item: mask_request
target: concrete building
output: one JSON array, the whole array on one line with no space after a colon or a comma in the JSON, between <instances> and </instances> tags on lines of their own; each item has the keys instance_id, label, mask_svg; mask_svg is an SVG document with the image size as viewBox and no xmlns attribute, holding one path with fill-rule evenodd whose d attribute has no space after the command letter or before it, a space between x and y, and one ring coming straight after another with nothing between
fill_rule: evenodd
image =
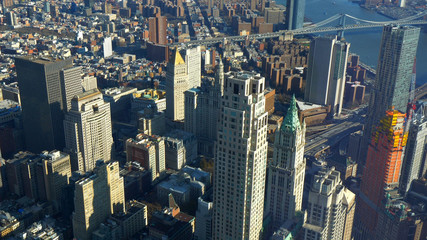
<instances>
[{"instance_id":1,"label":"concrete building","mask_svg":"<svg viewBox=\"0 0 427 240\"><path fill-rule=\"evenodd\" d=\"M408 192L410 187L413 180L418 179L424 177L423 167L426 161L426 150L425 141L427 134L427 122L423 114L416 114L412 120L410 124L408 139L406 148L402 163L401 173L399 181L399 190L402 195L404 195Z\"/></svg>"},{"instance_id":2,"label":"concrete building","mask_svg":"<svg viewBox=\"0 0 427 240\"><path fill-rule=\"evenodd\" d=\"M140 90L133 93L132 96L132 101L131 106L132 112L137 112L143 110L147 108L152 108L152 111L157 112L165 111L166 109L166 93L164 90L152 89L143 89L145 90Z\"/></svg>"},{"instance_id":3,"label":"concrete building","mask_svg":"<svg viewBox=\"0 0 427 240\"><path fill-rule=\"evenodd\" d=\"M185 93L185 113L184 130L190 132L196 136L198 143L198 150L200 154L213 157L215 144L217 136L218 121L220 110L220 103L222 95L224 78L222 61L221 60L216 73L216 77L214 82L203 82L201 87L189 89Z\"/></svg>"},{"instance_id":4,"label":"concrete building","mask_svg":"<svg viewBox=\"0 0 427 240\"><path fill-rule=\"evenodd\" d=\"M305 91L304 100L315 104L328 105L331 107L331 115L340 115L343 103L346 77L346 68L350 44L342 41L337 40L336 35L334 38L326 37L320 37L311 41L306 84Z\"/></svg>"},{"instance_id":5,"label":"concrete building","mask_svg":"<svg viewBox=\"0 0 427 240\"><path fill-rule=\"evenodd\" d=\"M7 24L11 26L17 26L18 24L17 16L15 12L11 11L10 11L6 13L6 16Z\"/></svg>"},{"instance_id":6,"label":"concrete building","mask_svg":"<svg viewBox=\"0 0 427 240\"><path fill-rule=\"evenodd\" d=\"M99 162L92 175L77 181L75 185L74 204L75 209L72 216L74 237L81 240L89 240L92 236L92 232L96 230L111 214L123 212L125 211L124 192L124 186L123 179L119 174L119 166L118 162L105 163Z\"/></svg>"},{"instance_id":7,"label":"concrete building","mask_svg":"<svg viewBox=\"0 0 427 240\"><path fill-rule=\"evenodd\" d=\"M305 11L305 0L289 0L288 2L287 0L286 11L287 11L286 16L286 25L288 30L292 30L299 29L303 28L304 19Z\"/></svg>"},{"instance_id":8,"label":"concrete building","mask_svg":"<svg viewBox=\"0 0 427 240\"><path fill-rule=\"evenodd\" d=\"M138 122L138 131L147 135L162 135L166 132L165 125L165 112L154 112L154 111L150 109L146 109L143 111L138 112L139 119Z\"/></svg>"},{"instance_id":9,"label":"concrete building","mask_svg":"<svg viewBox=\"0 0 427 240\"><path fill-rule=\"evenodd\" d=\"M65 151L70 154L71 160L72 170L86 172L94 169L96 161L100 159L107 161L111 160L111 154L113 143L111 123L110 104L104 102L102 94L96 88L76 96L72 100L71 109L66 115L64 122L66 144Z\"/></svg>"},{"instance_id":10,"label":"concrete building","mask_svg":"<svg viewBox=\"0 0 427 240\"><path fill-rule=\"evenodd\" d=\"M84 76L82 79L82 84L83 92L85 92L92 89L96 89L97 87L97 80L95 76Z\"/></svg>"},{"instance_id":11,"label":"concrete building","mask_svg":"<svg viewBox=\"0 0 427 240\"><path fill-rule=\"evenodd\" d=\"M131 139L131 138L126 141L126 154L127 162L138 162L142 167L151 172L152 181L158 178L165 169L165 143L163 137L153 136L138 134L135 139Z\"/></svg>"},{"instance_id":12,"label":"concrete building","mask_svg":"<svg viewBox=\"0 0 427 240\"><path fill-rule=\"evenodd\" d=\"M188 80L188 87L191 88L200 87L201 85L201 68L202 66L201 61L202 59L200 46L196 46L198 47L187 49L185 51L185 62L187 66Z\"/></svg>"},{"instance_id":13,"label":"concrete building","mask_svg":"<svg viewBox=\"0 0 427 240\"><path fill-rule=\"evenodd\" d=\"M212 192L207 192L205 195L198 198L198 207L196 213L196 221L195 232L194 236L195 240L211 240L212 238L212 234L213 234L212 230L213 211Z\"/></svg>"},{"instance_id":14,"label":"concrete building","mask_svg":"<svg viewBox=\"0 0 427 240\"><path fill-rule=\"evenodd\" d=\"M137 88L127 87L120 87L118 88L110 88L102 90L103 96L104 101L109 103L110 107L111 115L113 120L122 121L129 121L130 119L129 109L131 108L132 99L133 93L137 92Z\"/></svg>"},{"instance_id":15,"label":"concrete building","mask_svg":"<svg viewBox=\"0 0 427 240\"><path fill-rule=\"evenodd\" d=\"M387 110L391 109L391 107L403 113L407 112L407 107L413 67L417 49L420 32L420 29L410 26L402 26L388 25L383 27L383 32L378 61L377 72L371 94L365 129L366 145L368 143L375 126L377 126Z\"/></svg>"},{"instance_id":16,"label":"concrete building","mask_svg":"<svg viewBox=\"0 0 427 240\"><path fill-rule=\"evenodd\" d=\"M193 134L177 129L165 135L165 141L166 167L177 170L181 169L184 165L191 162L196 159L198 155L197 152L197 139Z\"/></svg>"},{"instance_id":17,"label":"concrete building","mask_svg":"<svg viewBox=\"0 0 427 240\"><path fill-rule=\"evenodd\" d=\"M273 159L268 168L268 174L266 206L266 211L271 214L273 222L273 226L277 228L287 221L291 220L295 217L295 213L302 210L302 201L304 184L305 168L304 150L305 140L305 123L300 123L298 116L298 111L294 95L291 102L286 116L282 124L276 132L275 137Z\"/></svg>"},{"instance_id":18,"label":"concrete building","mask_svg":"<svg viewBox=\"0 0 427 240\"><path fill-rule=\"evenodd\" d=\"M58 151L52 151L50 152L43 152L41 156L43 169L44 183L45 181L46 196L47 200L51 202L57 211L62 210L63 206L61 205L64 188L69 184L69 179L71 176L71 168L70 157L68 154Z\"/></svg>"},{"instance_id":19,"label":"concrete building","mask_svg":"<svg viewBox=\"0 0 427 240\"><path fill-rule=\"evenodd\" d=\"M264 195L267 155L267 130L268 114L265 110L265 101L264 97L265 79L258 74L250 72L230 72L225 75L224 92L222 103L216 153L214 188L213 233L213 239L259 239L263 225Z\"/></svg>"},{"instance_id":20,"label":"concrete building","mask_svg":"<svg viewBox=\"0 0 427 240\"><path fill-rule=\"evenodd\" d=\"M67 68L72 67L72 58L63 60L47 58L37 58L30 56L26 57L19 57L15 59L16 68L22 107L22 115L26 145L28 150L34 152L40 152L46 150L63 149L65 145L64 138L64 128L62 122L64 118L64 111L66 104L63 97L69 95L62 90L68 88L61 86L60 70ZM68 85L81 85L81 80L77 82Z\"/></svg>"},{"instance_id":21,"label":"concrete building","mask_svg":"<svg viewBox=\"0 0 427 240\"><path fill-rule=\"evenodd\" d=\"M180 121L184 120L185 116L184 103L184 92L189 89L188 78L187 66L184 60L178 50L177 48L174 54L169 62L167 67L166 80L166 116L169 120L174 121Z\"/></svg>"},{"instance_id":22,"label":"concrete building","mask_svg":"<svg viewBox=\"0 0 427 240\"><path fill-rule=\"evenodd\" d=\"M82 67L78 66L77 67L73 67L65 68L61 70L60 71L61 86L63 95L62 95L64 106L64 110L68 112L71 108L71 99L75 96L82 93L83 91L81 83L82 81Z\"/></svg>"},{"instance_id":23,"label":"concrete building","mask_svg":"<svg viewBox=\"0 0 427 240\"><path fill-rule=\"evenodd\" d=\"M157 198L163 205L167 205L167 202L169 194L172 194L177 204L187 210L191 203L196 201L200 196L204 195L206 190L210 185L210 181L207 183L195 178L194 175L189 174L184 171L181 171L177 174L171 175L169 179L165 181L160 182L157 186ZM201 172L204 174L210 174L198 169L197 171Z\"/></svg>"},{"instance_id":24,"label":"concrete building","mask_svg":"<svg viewBox=\"0 0 427 240\"><path fill-rule=\"evenodd\" d=\"M353 222L355 194L350 191L343 186L340 177L340 173L333 168L327 169L322 169L315 175L309 192L307 214L307 219L303 226L304 230L304 239L309 240L314 239L318 240L322 239L339 240L344 239L351 240L351 227Z\"/></svg>"}]
</instances>

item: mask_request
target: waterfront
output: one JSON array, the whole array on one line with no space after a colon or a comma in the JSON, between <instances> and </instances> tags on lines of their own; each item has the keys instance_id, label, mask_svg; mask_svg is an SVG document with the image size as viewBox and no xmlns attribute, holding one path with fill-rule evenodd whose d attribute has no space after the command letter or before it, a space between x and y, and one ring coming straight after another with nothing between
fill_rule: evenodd
<instances>
[{"instance_id":1,"label":"waterfront","mask_svg":"<svg viewBox=\"0 0 427 240\"><path fill-rule=\"evenodd\" d=\"M390 19L373 11L362 8L357 4L347 0L306 0L306 7L305 16L315 22L319 22L339 13L345 13L361 19L377 21L389 21ZM371 67L376 68L378 57L382 31L381 27L368 29L354 30L345 32L345 39L351 43L350 51L359 55L362 61ZM417 53L417 85L421 85L427 82L427 33L422 31L419 42ZM285 4L286 0L278 0L278 4Z\"/></svg>"}]
</instances>

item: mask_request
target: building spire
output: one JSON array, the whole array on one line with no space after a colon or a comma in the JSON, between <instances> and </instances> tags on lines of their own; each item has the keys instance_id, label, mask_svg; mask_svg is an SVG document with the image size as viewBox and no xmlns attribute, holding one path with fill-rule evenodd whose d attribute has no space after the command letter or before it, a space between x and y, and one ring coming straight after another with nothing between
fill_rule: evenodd
<instances>
[{"instance_id":1,"label":"building spire","mask_svg":"<svg viewBox=\"0 0 427 240\"><path fill-rule=\"evenodd\" d=\"M221 96L223 95L224 87L224 67L221 56L219 58L219 65L217 66L215 80L215 85L220 88Z\"/></svg>"},{"instance_id":2,"label":"building spire","mask_svg":"<svg viewBox=\"0 0 427 240\"><path fill-rule=\"evenodd\" d=\"M301 125L298 116L298 110L296 104L296 100L295 95L293 95L291 101L290 106L285 117L281 126L281 129L282 131L291 130L292 132L296 130L300 130L301 129Z\"/></svg>"}]
</instances>

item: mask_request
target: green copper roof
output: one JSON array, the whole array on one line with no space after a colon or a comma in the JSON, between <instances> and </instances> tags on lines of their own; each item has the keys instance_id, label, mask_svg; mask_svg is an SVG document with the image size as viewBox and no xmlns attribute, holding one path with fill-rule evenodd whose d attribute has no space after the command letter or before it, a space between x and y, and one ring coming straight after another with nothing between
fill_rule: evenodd
<instances>
[{"instance_id":1,"label":"green copper roof","mask_svg":"<svg viewBox=\"0 0 427 240\"><path fill-rule=\"evenodd\" d=\"M282 131L291 130L289 131L294 131L298 129L300 130L301 129L301 125L298 116L298 110L296 104L296 99L294 94L293 96L290 105L290 106L284 119L282 124L281 129Z\"/></svg>"}]
</instances>

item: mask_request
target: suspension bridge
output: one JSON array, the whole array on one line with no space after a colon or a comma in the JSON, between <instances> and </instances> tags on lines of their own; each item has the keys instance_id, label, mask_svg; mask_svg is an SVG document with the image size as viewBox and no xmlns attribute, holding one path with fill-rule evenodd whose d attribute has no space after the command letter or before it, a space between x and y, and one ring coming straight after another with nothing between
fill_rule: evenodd
<instances>
[{"instance_id":1,"label":"suspension bridge","mask_svg":"<svg viewBox=\"0 0 427 240\"><path fill-rule=\"evenodd\" d=\"M231 41L260 40L289 35L293 36L298 35L311 34L327 32L337 32L340 37L343 37L344 31L349 30L372 28L381 27L391 24L402 25L420 25L427 24L427 19L419 19L427 15L427 11L423 11L415 15L396 20L388 21L374 21L361 19L347 14L337 14L320 22L310 25L300 29L292 30L283 30L271 33L257 34L253 34L242 36L216 37L199 40L193 40L182 43L173 43L168 45L173 46L184 45L188 46L193 45L210 45L227 41ZM330 25L337 21L339 21L337 25Z\"/></svg>"}]
</instances>

